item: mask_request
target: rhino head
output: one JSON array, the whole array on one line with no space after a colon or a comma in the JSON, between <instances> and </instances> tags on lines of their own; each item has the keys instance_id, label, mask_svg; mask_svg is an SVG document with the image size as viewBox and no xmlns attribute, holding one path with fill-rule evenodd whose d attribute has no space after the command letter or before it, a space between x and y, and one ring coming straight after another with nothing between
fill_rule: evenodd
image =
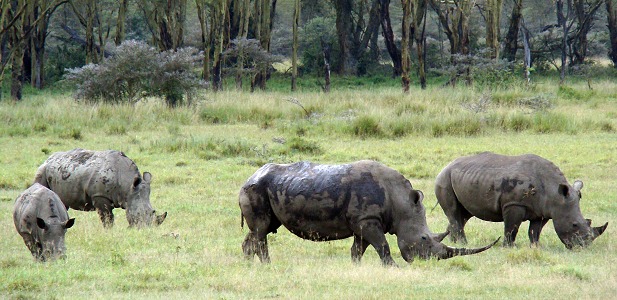
<instances>
[{"instance_id":1,"label":"rhino head","mask_svg":"<svg viewBox=\"0 0 617 300\"><path fill-rule=\"evenodd\" d=\"M555 230L562 243L569 249L577 246L584 247L590 245L592 241L602 234L608 226L608 222L599 227L591 227L591 220L583 218L580 208L581 190L583 187L583 182L577 179L572 186L565 184L560 184L558 188L558 200L552 209L551 213Z\"/></svg>"},{"instance_id":2,"label":"rhino head","mask_svg":"<svg viewBox=\"0 0 617 300\"><path fill-rule=\"evenodd\" d=\"M131 191L127 200L126 215L130 227L144 227L153 225L160 225L165 219L167 215L167 211L160 215L156 215L156 211L152 207L150 201L150 184L152 176L149 172L144 172L143 177L137 176L134 180L132 186Z\"/></svg>"},{"instance_id":3,"label":"rhino head","mask_svg":"<svg viewBox=\"0 0 617 300\"><path fill-rule=\"evenodd\" d=\"M449 233L435 234L431 233L427 226L424 206L422 203L424 196L422 192L418 190L413 190L410 194L410 200L411 207L402 209L403 213L397 229L398 246L405 261L412 262L415 257L423 259L437 258L438 259L447 259L455 256L475 254L482 252L492 247L499 239L487 246L473 249L449 247L441 242Z\"/></svg>"},{"instance_id":4,"label":"rhino head","mask_svg":"<svg viewBox=\"0 0 617 300\"><path fill-rule=\"evenodd\" d=\"M39 232L35 247L34 254L37 260L44 261L60 258L65 258L66 247L65 246L64 239L67 229L73 226L75 219L73 218L63 222L58 221L56 218L51 218L46 221L40 218L36 218L37 224Z\"/></svg>"}]
</instances>

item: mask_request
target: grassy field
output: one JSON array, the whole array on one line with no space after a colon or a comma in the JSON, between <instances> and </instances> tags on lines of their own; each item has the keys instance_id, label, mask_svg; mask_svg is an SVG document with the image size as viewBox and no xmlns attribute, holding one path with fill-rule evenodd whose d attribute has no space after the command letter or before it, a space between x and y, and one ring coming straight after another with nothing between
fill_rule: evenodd
<instances>
[{"instance_id":1,"label":"grassy field","mask_svg":"<svg viewBox=\"0 0 617 300\"><path fill-rule=\"evenodd\" d=\"M20 103L0 102L0 299L114 299L209 298L242 299L252 298L303 299L486 298L531 299L614 298L617 291L617 238L613 235L617 210L617 192L614 187L617 170L617 83L596 81L592 91L583 83L560 87L553 82L541 82L531 87L518 86L506 91L483 92L465 88L434 88L403 95L397 87L333 91L330 95L308 92L297 94L276 92L252 94L229 92L203 94L194 106L170 110L154 99L131 106L90 105L75 103L68 94L35 93ZM447 219L436 203L433 187L435 177L444 166L457 157L484 151L512 154L535 153L555 162L570 180L582 179L585 183L581 208L585 217L593 219L596 226L610 221L607 231L588 248L569 251L559 241L550 222L543 231L539 248L529 248L526 223L521 228L515 249L497 246L484 253L441 261L434 260L403 263L394 236L387 236L399 268L383 268L373 247L368 248L361 265L353 265L350 256L351 239L318 243L301 240L282 228L268 239L272 264L244 261L240 245L248 230L241 228L237 194L244 181L264 163L309 160L322 163L343 163L361 159L375 159L397 169L426 194L427 222L434 233L446 229ZM77 223L66 233L67 260L45 263L34 262L12 222L13 201L32 181L37 167L52 153L77 148L123 150L143 170L153 173L151 201L157 211L168 211L167 220L159 227L140 230L129 229L123 210L117 209L114 229L104 230L95 212L68 211ZM502 235L503 224L472 219L466 228L470 247L485 245Z\"/></svg>"}]
</instances>

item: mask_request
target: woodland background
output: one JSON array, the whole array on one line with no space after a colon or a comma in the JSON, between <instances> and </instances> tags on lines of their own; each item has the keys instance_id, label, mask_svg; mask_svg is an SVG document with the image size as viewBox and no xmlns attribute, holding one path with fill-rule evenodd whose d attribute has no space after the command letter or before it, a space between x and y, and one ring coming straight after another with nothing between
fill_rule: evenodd
<instances>
[{"instance_id":1,"label":"woodland background","mask_svg":"<svg viewBox=\"0 0 617 300\"><path fill-rule=\"evenodd\" d=\"M80 0L1 0L0 38L2 70L0 80L4 91L14 100L21 100L24 86L40 89L58 85L70 70L78 70L88 64L101 64L113 55L118 46L129 40L145 43L160 52L189 48L190 64L173 70L188 71L202 80L201 84L188 84L193 88L209 88L215 91L234 86L238 89L267 89L267 83L273 76L289 80L291 90L297 90L299 78L312 78L323 92L331 89L330 74L348 77L393 79L402 83L403 90L408 91L410 83L424 87L436 77L439 84L501 82L513 76L526 78L552 71L563 82L567 76L613 75L617 59L617 0L561 0L541 1L519 0L400 0L195 0L132 0L110 1ZM175 94L163 93L171 106L184 101L190 94L187 89ZM115 77L116 84L111 89L120 90L131 84L130 80ZM134 100L147 93L121 97ZM127 70L113 69L111 74L123 74Z\"/></svg>"}]
</instances>

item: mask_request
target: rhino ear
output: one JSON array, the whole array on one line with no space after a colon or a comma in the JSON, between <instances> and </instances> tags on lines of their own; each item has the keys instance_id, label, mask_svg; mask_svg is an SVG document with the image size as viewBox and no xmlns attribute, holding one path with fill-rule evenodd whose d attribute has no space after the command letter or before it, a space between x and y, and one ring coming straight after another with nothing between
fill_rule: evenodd
<instances>
[{"instance_id":1,"label":"rhino ear","mask_svg":"<svg viewBox=\"0 0 617 300\"><path fill-rule=\"evenodd\" d=\"M47 225L43 219L39 218L37 218L37 226L41 229L47 229Z\"/></svg>"},{"instance_id":2,"label":"rhino ear","mask_svg":"<svg viewBox=\"0 0 617 300\"><path fill-rule=\"evenodd\" d=\"M150 182L152 178L152 177L151 173L147 172L144 172L143 175L143 180L147 182Z\"/></svg>"},{"instance_id":3,"label":"rhino ear","mask_svg":"<svg viewBox=\"0 0 617 300\"><path fill-rule=\"evenodd\" d=\"M75 219L73 218L70 219L65 223L64 228L67 229L71 228L74 224Z\"/></svg>"},{"instance_id":4,"label":"rhino ear","mask_svg":"<svg viewBox=\"0 0 617 300\"><path fill-rule=\"evenodd\" d=\"M573 188L578 191L582 190L583 186L583 182L580 180L576 180L573 185Z\"/></svg>"},{"instance_id":5,"label":"rhino ear","mask_svg":"<svg viewBox=\"0 0 617 300\"><path fill-rule=\"evenodd\" d=\"M424 197L423 193L419 190L412 190L411 194L410 192L410 197L413 203L417 205L417 204L421 203Z\"/></svg>"}]
</instances>

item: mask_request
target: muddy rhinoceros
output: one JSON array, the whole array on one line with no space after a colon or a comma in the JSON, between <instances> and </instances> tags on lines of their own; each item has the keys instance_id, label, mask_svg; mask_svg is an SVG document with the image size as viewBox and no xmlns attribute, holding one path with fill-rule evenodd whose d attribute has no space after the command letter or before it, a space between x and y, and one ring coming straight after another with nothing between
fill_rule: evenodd
<instances>
[{"instance_id":1,"label":"muddy rhinoceros","mask_svg":"<svg viewBox=\"0 0 617 300\"><path fill-rule=\"evenodd\" d=\"M101 151L94 151L79 149L75 149L67 152L58 152L53 154L39 167L35 177L36 182L53 190L60 198L67 208L85 211L97 211L105 227L111 227L114 221L113 208L119 208L126 209L126 215L129 225L139 227L143 226L158 225L163 222L167 214L166 212L157 216L150 202L150 189L151 173L145 172L141 175L135 163L121 152L113 150Z\"/></svg>"},{"instance_id":2,"label":"muddy rhinoceros","mask_svg":"<svg viewBox=\"0 0 617 300\"><path fill-rule=\"evenodd\" d=\"M69 219L67 211L60 199L54 192L39 184L35 183L16 198L13 214L14 223L17 231L22 237L31 254L39 261L44 261L61 257L65 257L65 250L64 238L67 229L72 227L74 223L74 218Z\"/></svg>"},{"instance_id":3,"label":"muddy rhinoceros","mask_svg":"<svg viewBox=\"0 0 617 300\"><path fill-rule=\"evenodd\" d=\"M464 230L465 223L473 216L488 221L505 223L504 238L504 246L513 246L521 222L530 220L528 235L532 245L537 245L541 230L548 220L552 219L557 235L567 248L587 245L606 230L608 223L600 227L591 227L591 221L583 218L579 205L583 183L578 180L571 186L559 168L551 162L536 155L507 156L486 152L480 154L458 158L445 167L436 178L435 192L438 201L449 221L448 229L454 241L466 242Z\"/></svg>"},{"instance_id":4,"label":"muddy rhinoceros","mask_svg":"<svg viewBox=\"0 0 617 300\"><path fill-rule=\"evenodd\" d=\"M411 262L416 256L425 259L432 257L444 259L459 255L475 254L489 249L493 244L477 249L452 248L440 243L447 233L439 235L432 234L427 226L422 191L414 190L408 180L398 172L380 163L372 161L361 161L340 165L321 165L305 162L290 164L266 164L254 173L242 187L239 194L239 203L243 220L245 219L250 230L242 244L243 253L247 259L251 259L256 253L262 262L269 262L267 235L275 232L282 225L300 238L315 241L323 241L343 239L353 236L354 240L351 250L352 261L359 262L369 244L376 249L384 265L396 265L390 254L390 249L385 237L385 233L396 234L401 253L406 262Z\"/></svg>"}]
</instances>

